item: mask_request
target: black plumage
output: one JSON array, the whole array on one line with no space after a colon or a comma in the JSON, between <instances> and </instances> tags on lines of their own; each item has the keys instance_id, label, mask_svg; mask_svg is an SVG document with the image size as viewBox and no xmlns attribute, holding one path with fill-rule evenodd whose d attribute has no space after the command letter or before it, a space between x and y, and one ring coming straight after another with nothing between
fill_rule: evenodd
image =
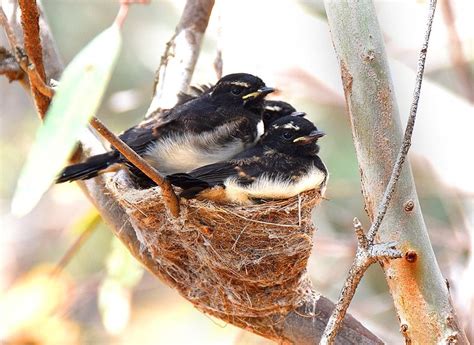
<instances>
[{"instance_id":1,"label":"black plumage","mask_svg":"<svg viewBox=\"0 0 474 345\"><path fill-rule=\"evenodd\" d=\"M265 100L264 105L264 109L262 114L262 118L264 125L265 132L269 128L270 124L276 120L285 116L291 115L294 116L299 116L301 117L306 115L306 113L297 111L292 105L286 102L278 100Z\"/></svg>"},{"instance_id":2,"label":"black plumage","mask_svg":"<svg viewBox=\"0 0 474 345\"><path fill-rule=\"evenodd\" d=\"M265 86L261 79L249 74L239 73L225 76L219 80L214 87L196 90L197 95L192 95L187 98L183 95L175 107L163 113L155 123L133 127L122 134L120 138L161 173L166 174L189 171L201 165L227 159L254 145L263 131L263 123L261 119L264 97L274 89ZM115 149L105 154L91 157L82 163L66 167L57 179L58 183L80 179L88 179L113 168L117 164L127 164L138 177L143 177L139 170L135 168ZM143 183L147 186L146 179Z\"/></svg>"},{"instance_id":3,"label":"black plumage","mask_svg":"<svg viewBox=\"0 0 474 345\"><path fill-rule=\"evenodd\" d=\"M255 200L266 199L284 199L313 188L320 189L323 193L327 180L327 169L318 155L319 149L317 140L325 134L320 131L308 120L301 117L287 116L274 121L255 147L247 149L230 160L216 163L198 168L186 174L173 174L167 177L172 184L183 188L181 196L187 198L197 197L209 199L220 202L232 202L240 204L252 204Z\"/></svg>"}]
</instances>

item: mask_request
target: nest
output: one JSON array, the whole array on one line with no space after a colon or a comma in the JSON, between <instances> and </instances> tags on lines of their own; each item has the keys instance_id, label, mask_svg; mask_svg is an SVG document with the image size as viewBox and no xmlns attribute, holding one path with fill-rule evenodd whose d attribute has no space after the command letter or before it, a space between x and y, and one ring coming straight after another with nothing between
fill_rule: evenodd
<instances>
[{"instance_id":1,"label":"nest","mask_svg":"<svg viewBox=\"0 0 474 345\"><path fill-rule=\"evenodd\" d=\"M221 205L209 201L181 200L181 215L177 218L171 217L163 204L159 187L142 190L136 189L125 173L118 173L106 185L130 217L130 221L142 246L142 250L147 250L157 265L158 274L166 283L176 289L187 299L203 311L230 322L235 318L258 318L285 313L296 308L312 297L311 284L306 274L307 261L311 251L314 228L311 221L311 209L323 199L318 191L309 191L286 200L273 201L251 206Z\"/></svg>"}]
</instances>

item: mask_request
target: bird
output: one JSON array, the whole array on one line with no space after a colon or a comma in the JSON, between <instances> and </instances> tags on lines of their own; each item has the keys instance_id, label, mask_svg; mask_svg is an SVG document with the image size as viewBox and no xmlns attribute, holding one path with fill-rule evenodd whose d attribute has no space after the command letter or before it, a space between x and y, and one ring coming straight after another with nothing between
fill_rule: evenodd
<instances>
[{"instance_id":1,"label":"bird","mask_svg":"<svg viewBox=\"0 0 474 345\"><path fill-rule=\"evenodd\" d=\"M125 131L120 137L130 147L163 175L190 171L200 166L228 159L255 144L263 133L263 122L261 118L265 96L275 90L268 86L257 76L245 73L237 73L224 76L213 86L201 92L200 95L181 100L176 106L161 115L158 122L135 126ZM66 167L58 176L56 183L93 178L103 172L114 171L126 165L141 187L150 187L146 181L151 182L121 154L114 149L106 153L90 157L84 162Z\"/></svg>"},{"instance_id":2,"label":"bird","mask_svg":"<svg viewBox=\"0 0 474 345\"><path fill-rule=\"evenodd\" d=\"M320 148L317 141L326 134L317 128L311 121L302 117L286 116L273 122L268 130L262 137L257 145L242 152L231 159L200 167L187 173L178 173L167 176L168 181L175 186L183 188L179 196L187 199L194 198L202 200L210 200L223 204L229 204L250 205L264 201L286 199L308 190L315 189L324 194L328 178L328 171L325 165L318 155Z\"/></svg>"},{"instance_id":3,"label":"bird","mask_svg":"<svg viewBox=\"0 0 474 345\"><path fill-rule=\"evenodd\" d=\"M264 126L264 132L268 129L271 123L280 118L286 116L290 115L295 116L299 116L303 117L307 113L298 111L290 104L286 102L279 100L264 100L264 109L262 114L262 118Z\"/></svg>"}]
</instances>

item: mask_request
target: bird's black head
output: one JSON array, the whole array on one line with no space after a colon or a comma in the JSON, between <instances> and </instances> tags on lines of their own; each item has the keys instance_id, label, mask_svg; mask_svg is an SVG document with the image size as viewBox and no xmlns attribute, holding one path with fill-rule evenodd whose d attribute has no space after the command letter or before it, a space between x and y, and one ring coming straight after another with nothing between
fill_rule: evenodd
<instances>
[{"instance_id":1,"label":"bird's black head","mask_svg":"<svg viewBox=\"0 0 474 345\"><path fill-rule=\"evenodd\" d=\"M280 152L289 154L295 156L308 156L316 155L319 151L318 139L325 135L325 133L317 129L312 122L302 117L290 115L279 119L273 122L267 132L262 136L261 143L264 145Z\"/></svg>"},{"instance_id":2,"label":"bird's black head","mask_svg":"<svg viewBox=\"0 0 474 345\"><path fill-rule=\"evenodd\" d=\"M264 109L262 114L262 118L264 125L265 130L269 129L271 123L278 119L288 115L304 117L307 114L303 112L297 112L295 108L287 102L274 100L264 100Z\"/></svg>"},{"instance_id":3,"label":"bird's black head","mask_svg":"<svg viewBox=\"0 0 474 345\"><path fill-rule=\"evenodd\" d=\"M227 105L244 106L250 109L254 108L260 112L263 104L263 100L266 95L274 91L274 89L266 86L264 82L259 78L250 74L241 73L227 75L221 78L213 88L210 93L213 100L220 104Z\"/></svg>"}]
</instances>

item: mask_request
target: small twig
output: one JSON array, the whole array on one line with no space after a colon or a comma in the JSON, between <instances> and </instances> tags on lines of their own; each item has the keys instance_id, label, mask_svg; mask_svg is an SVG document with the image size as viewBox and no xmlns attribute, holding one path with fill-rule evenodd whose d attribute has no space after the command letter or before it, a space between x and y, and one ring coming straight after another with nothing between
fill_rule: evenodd
<instances>
[{"instance_id":1,"label":"small twig","mask_svg":"<svg viewBox=\"0 0 474 345\"><path fill-rule=\"evenodd\" d=\"M68 249L66 252L57 264L52 272L52 276L57 275L63 271L63 270L69 263L83 245L89 238L97 227L97 225L103 220L97 212L93 212L95 213L93 220L89 221L86 227L79 236Z\"/></svg>"},{"instance_id":2,"label":"small twig","mask_svg":"<svg viewBox=\"0 0 474 345\"><path fill-rule=\"evenodd\" d=\"M51 100L54 95L54 90L47 85L46 85L44 81L41 77L37 69L34 64L29 64L26 68L29 79L31 84L44 96Z\"/></svg>"},{"instance_id":3,"label":"small twig","mask_svg":"<svg viewBox=\"0 0 474 345\"><path fill-rule=\"evenodd\" d=\"M114 22L119 28L122 28L125 21L128 15L129 7L132 4L147 4L151 1L149 0L120 0L120 7Z\"/></svg>"},{"instance_id":4,"label":"small twig","mask_svg":"<svg viewBox=\"0 0 474 345\"><path fill-rule=\"evenodd\" d=\"M457 75L461 90L470 102L474 104L474 89L473 76L467 60L464 54L461 41L455 25L455 21L454 14L451 3L451 0L443 0L441 3L443 16L448 30L450 49L449 49L452 62Z\"/></svg>"},{"instance_id":5,"label":"small twig","mask_svg":"<svg viewBox=\"0 0 474 345\"><path fill-rule=\"evenodd\" d=\"M320 341L320 345L333 344L338 331L346 314L348 308L358 286L367 269L374 263L380 260L394 259L402 257L402 253L394 247L397 243L393 242L370 245L359 220L354 217L354 228L358 241L358 246L355 258L350 269L339 298L324 331Z\"/></svg>"},{"instance_id":6,"label":"small twig","mask_svg":"<svg viewBox=\"0 0 474 345\"><path fill-rule=\"evenodd\" d=\"M386 213L393 195L404 163L411 145L411 141L418 107L425 64L429 40L436 7L437 0L430 0L428 16L423 45L420 51L418 62L415 85L412 104L401 147L399 152L391 175L382 200L378 208L377 215L370 228L367 235L368 241L372 244L379 228Z\"/></svg>"},{"instance_id":7,"label":"small twig","mask_svg":"<svg viewBox=\"0 0 474 345\"><path fill-rule=\"evenodd\" d=\"M402 257L402 253L394 248L394 242L388 243L373 244L375 237L389 206L392 197L404 163L411 144L411 139L414 127L420 94L429 40L433 20L436 6L436 0L430 0L427 25L424 37L424 42L419 55L414 94L409 117L405 131L402 144L391 174L390 179L381 202L378 208L377 215L366 236L358 219L354 218L354 226L358 241L358 249L335 308L327 324L320 342L320 344L333 344L338 331L341 325L359 283L368 267L372 264L382 259L393 259Z\"/></svg>"},{"instance_id":8,"label":"small twig","mask_svg":"<svg viewBox=\"0 0 474 345\"><path fill-rule=\"evenodd\" d=\"M30 62L34 64L34 68L28 68L27 72L30 79L31 88L34 98L38 113L42 120L45 116L50 103L51 97L46 96L44 93L44 89L42 86L46 84L46 76L43 61L43 51L41 43L39 21L40 14L36 4L36 0L19 0L19 4L21 11L21 22L23 30L24 40L24 46ZM41 79L41 83L37 82Z\"/></svg>"},{"instance_id":9,"label":"small twig","mask_svg":"<svg viewBox=\"0 0 474 345\"><path fill-rule=\"evenodd\" d=\"M90 122L93 127L116 149L130 162L141 171L161 188L163 197L166 205L171 214L176 217L179 215L179 201L171 185L152 167L141 157L119 138L114 134L98 119L94 117Z\"/></svg>"},{"instance_id":10,"label":"small twig","mask_svg":"<svg viewBox=\"0 0 474 345\"><path fill-rule=\"evenodd\" d=\"M8 19L4 11L2 6L0 4L0 24L3 26L12 51L16 51L18 45L15 34L8 21Z\"/></svg>"}]
</instances>

